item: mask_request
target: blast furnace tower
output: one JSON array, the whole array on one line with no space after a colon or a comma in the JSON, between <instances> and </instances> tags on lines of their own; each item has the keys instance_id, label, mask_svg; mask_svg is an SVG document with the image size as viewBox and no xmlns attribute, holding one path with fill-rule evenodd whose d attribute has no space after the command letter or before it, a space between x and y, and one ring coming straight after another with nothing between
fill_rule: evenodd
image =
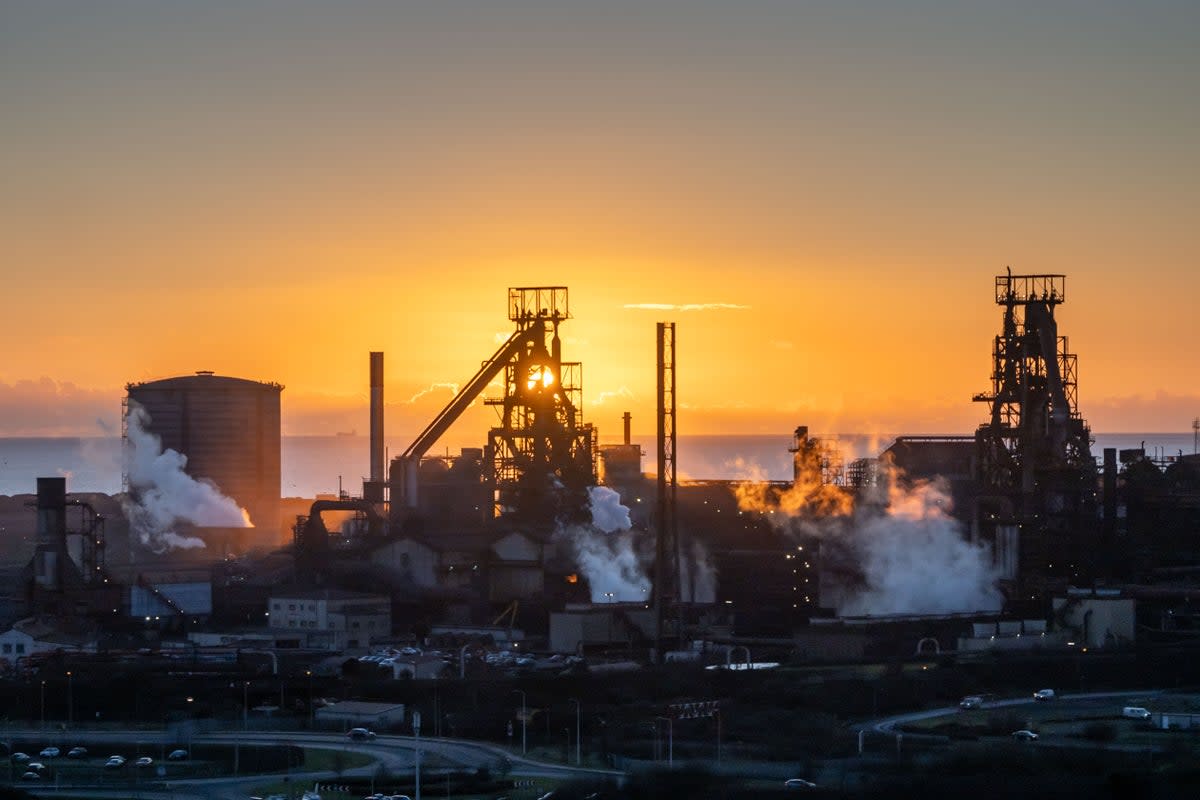
<instances>
[{"instance_id":1,"label":"blast furnace tower","mask_svg":"<svg viewBox=\"0 0 1200 800\"><path fill-rule=\"evenodd\" d=\"M1044 592L1054 584L1090 581L1102 568L1097 555L1103 550L1095 539L1096 466L1090 452L1090 432L1077 407L1077 364L1066 337L1059 335L1054 310L1066 300L1065 275L1014 275L1010 273L995 278L995 301L1003 310L1002 332L994 338L991 391L975 395L973 400L989 404L990 419L976 430L976 468L981 494L976 515L975 533L992 543L996 557L1010 588L1010 605L1032 609L1047 602Z\"/></svg>"}]
</instances>

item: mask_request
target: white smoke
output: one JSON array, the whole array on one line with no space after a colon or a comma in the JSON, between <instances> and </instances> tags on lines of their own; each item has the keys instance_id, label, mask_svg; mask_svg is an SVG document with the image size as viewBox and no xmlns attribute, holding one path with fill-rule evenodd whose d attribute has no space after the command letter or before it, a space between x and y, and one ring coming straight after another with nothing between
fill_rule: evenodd
<instances>
[{"instance_id":1,"label":"white smoke","mask_svg":"<svg viewBox=\"0 0 1200 800\"><path fill-rule=\"evenodd\" d=\"M888 507L885 514L856 513L851 527L852 545L858 554L865 584L845 599L838 612L844 615L929 614L999 610L1004 602L996 584L1001 576L986 545L971 543L964 538L961 525L944 510L949 507L949 500L936 485L924 484L910 490L894 489L890 494Z\"/></svg>"},{"instance_id":2,"label":"white smoke","mask_svg":"<svg viewBox=\"0 0 1200 800\"><path fill-rule=\"evenodd\" d=\"M578 568L588 581L592 602L644 602L650 599L653 583L647 571L652 564L652 554L637 550L637 533L632 528L630 509L622 504L619 493L607 487L597 486L588 488L592 525L573 525L560 530L560 534L571 543ZM694 539L682 554L680 584L684 601L710 603L715 601L716 575L703 545Z\"/></svg>"},{"instance_id":3,"label":"white smoke","mask_svg":"<svg viewBox=\"0 0 1200 800\"><path fill-rule=\"evenodd\" d=\"M834 605L840 615L940 614L1000 610L1004 600L997 586L1001 575L986 544L968 542L961 525L949 513L951 500L940 482L907 485L899 470L884 464L880 482L856 498L838 486L825 483L816 467L806 464L792 486L780 493L771 493L764 481L747 482L737 489L739 508L763 513L774 525L820 541L822 605Z\"/></svg>"},{"instance_id":4,"label":"white smoke","mask_svg":"<svg viewBox=\"0 0 1200 800\"><path fill-rule=\"evenodd\" d=\"M619 493L610 488L601 486L588 487L589 499L589 507L591 512L593 525L606 534L621 530L629 530L632 526L630 515L630 509L622 504Z\"/></svg>"},{"instance_id":5,"label":"white smoke","mask_svg":"<svg viewBox=\"0 0 1200 800\"><path fill-rule=\"evenodd\" d=\"M692 538L689 554L686 547L681 555L680 570L680 594L683 601L709 605L716 601L717 575L709 557L707 550L699 540Z\"/></svg>"},{"instance_id":6,"label":"white smoke","mask_svg":"<svg viewBox=\"0 0 1200 800\"><path fill-rule=\"evenodd\" d=\"M187 522L195 525L223 527L252 527L248 513L220 491L214 483L205 479L198 480L184 472L188 458L172 449L162 450L161 438L145 429L151 419L143 407L130 402L127 423L126 467L131 496L124 501L124 509L131 526L143 544L160 553L170 549L204 548L205 544L200 538L180 536L174 530L178 523Z\"/></svg>"}]
</instances>

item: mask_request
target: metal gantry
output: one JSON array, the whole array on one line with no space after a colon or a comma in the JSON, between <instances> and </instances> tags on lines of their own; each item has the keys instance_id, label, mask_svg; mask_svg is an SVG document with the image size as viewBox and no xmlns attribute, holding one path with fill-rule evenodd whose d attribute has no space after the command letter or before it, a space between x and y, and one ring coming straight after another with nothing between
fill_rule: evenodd
<instances>
[{"instance_id":1,"label":"metal gantry","mask_svg":"<svg viewBox=\"0 0 1200 800\"><path fill-rule=\"evenodd\" d=\"M1064 274L1012 275L1011 271L995 278L995 302L1004 309L1002 332L993 339L991 389L972 398L989 405L990 419L976 430L977 475L982 495L976 531L993 541L999 559L1018 564L1020 599L1036 601L1046 578L1075 579L1090 571L1072 555L1095 499L1095 465L1090 453L1090 431L1077 410L1077 357L1069 351L1066 337L1058 334L1054 311L1066 298Z\"/></svg>"},{"instance_id":2,"label":"metal gantry","mask_svg":"<svg viewBox=\"0 0 1200 800\"><path fill-rule=\"evenodd\" d=\"M668 607L672 602L681 610L680 561L680 546L677 521L676 404L676 350L675 323L659 322L657 329L657 523L654 589L657 629L657 654L662 660ZM677 621L678 633L682 636L682 625Z\"/></svg>"}]
</instances>

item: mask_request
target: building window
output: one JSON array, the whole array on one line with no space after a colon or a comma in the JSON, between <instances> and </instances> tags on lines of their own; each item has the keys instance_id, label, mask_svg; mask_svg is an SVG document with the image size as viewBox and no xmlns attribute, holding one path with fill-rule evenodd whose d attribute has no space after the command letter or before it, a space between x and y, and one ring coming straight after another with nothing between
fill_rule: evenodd
<instances>
[{"instance_id":1,"label":"building window","mask_svg":"<svg viewBox=\"0 0 1200 800\"><path fill-rule=\"evenodd\" d=\"M290 620L289 623L289 627L293 628L297 627L297 624L295 620Z\"/></svg>"},{"instance_id":2,"label":"building window","mask_svg":"<svg viewBox=\"0 0 1200 800\"><path fill-rule=\"evenodd\" d=\"M358 621L353 621L351 624L351 628L354 629L359 629L360 627L360 622Z\"/></svg>"},{"instance_id":3,"label":"building window","mask_svg":"<svg viewBox=\"0 0 1200 800\"><path fill-rule=\"evenodd\" d=\"M295 604L289 604L288 606L288 610L290 611L294 611L297 609L296 608Z\"/></svg>"},{"instance_id":4,"label":"building window","mask_svg":"<svg viewBox=\"0 0 1200 800\"><path fill-rule=\"evenodd\" d=\"M16 646L16 651L19 655L25 653L25 643L18 643Z\"/></svg>"},{"instance_id":5,"label":"building window","mask_svg":"<svg viewBox=\"0 0 1200 800\"><path fill-rule=\"evenodd\" d=\"M272 609L276 611L277 611L281 610L282 606L281 602L276 601L272 603Z\"/></svg>"},{"instance_id":6,"label":"building window","mask_svg":"<svg viewBox=\"0 0 1200 800\"><path fill-rule=\"evenodd\" d=\"M3 646L3 653L8 654L12 654L12 647L13 647L11 643L5 643Z\"/></svg>"}]
</instances>

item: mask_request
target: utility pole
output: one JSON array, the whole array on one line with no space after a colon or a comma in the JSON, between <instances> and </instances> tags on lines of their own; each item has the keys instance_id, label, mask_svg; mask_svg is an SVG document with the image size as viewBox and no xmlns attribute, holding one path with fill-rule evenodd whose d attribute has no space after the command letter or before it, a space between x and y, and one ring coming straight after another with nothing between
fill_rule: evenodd
<instances>
[{"instance_id":1,"label":"utility pole","mask_svg":"<svg viewBox=\"0 0 1200 800\"><path fill-rule=\"evenodd\" d=\"M416 747L415 750L415 800L421 800L420 766L421 756L419 741L421 722L421 715L419 711L414 711L413 716L412 723Z\"/></svg>"},{"instance_id":2,"label":"utility pole","mask_svg":"<svg viewBox=\"0 0 1200 800\"><path fill-rule=\"evenodd\" d=\"M1194 436L1194 454L1200 453L1200 417L1198 417L1193 420L1192 425Z\"/></svg>"},{"instance_id":3,"label":"utility pole","mask_svg":"<svg viewBox=\"0 0 1200 800\"><path fill-rule=\"evenodd\" d=\"M522 724L522 754L527 755L527 722L526 699L526 695L525 690L515 689L510 693L519 693L522 698L521 716Z\"/></svg>"},{"instance_id":4,"label":"utility pole","mask_svg":"<svg viewBox=\"0 0 1200 800\"><path fill-rule=\"evenodd\" d=\"M580 723L581 717L581 705L579 700L571 698L571 702L575 704L576 710L576 730L575 734L576 742L576 766L581 765L581 744L580 735L581 727Z\"/></svg>"}]
</instances>

